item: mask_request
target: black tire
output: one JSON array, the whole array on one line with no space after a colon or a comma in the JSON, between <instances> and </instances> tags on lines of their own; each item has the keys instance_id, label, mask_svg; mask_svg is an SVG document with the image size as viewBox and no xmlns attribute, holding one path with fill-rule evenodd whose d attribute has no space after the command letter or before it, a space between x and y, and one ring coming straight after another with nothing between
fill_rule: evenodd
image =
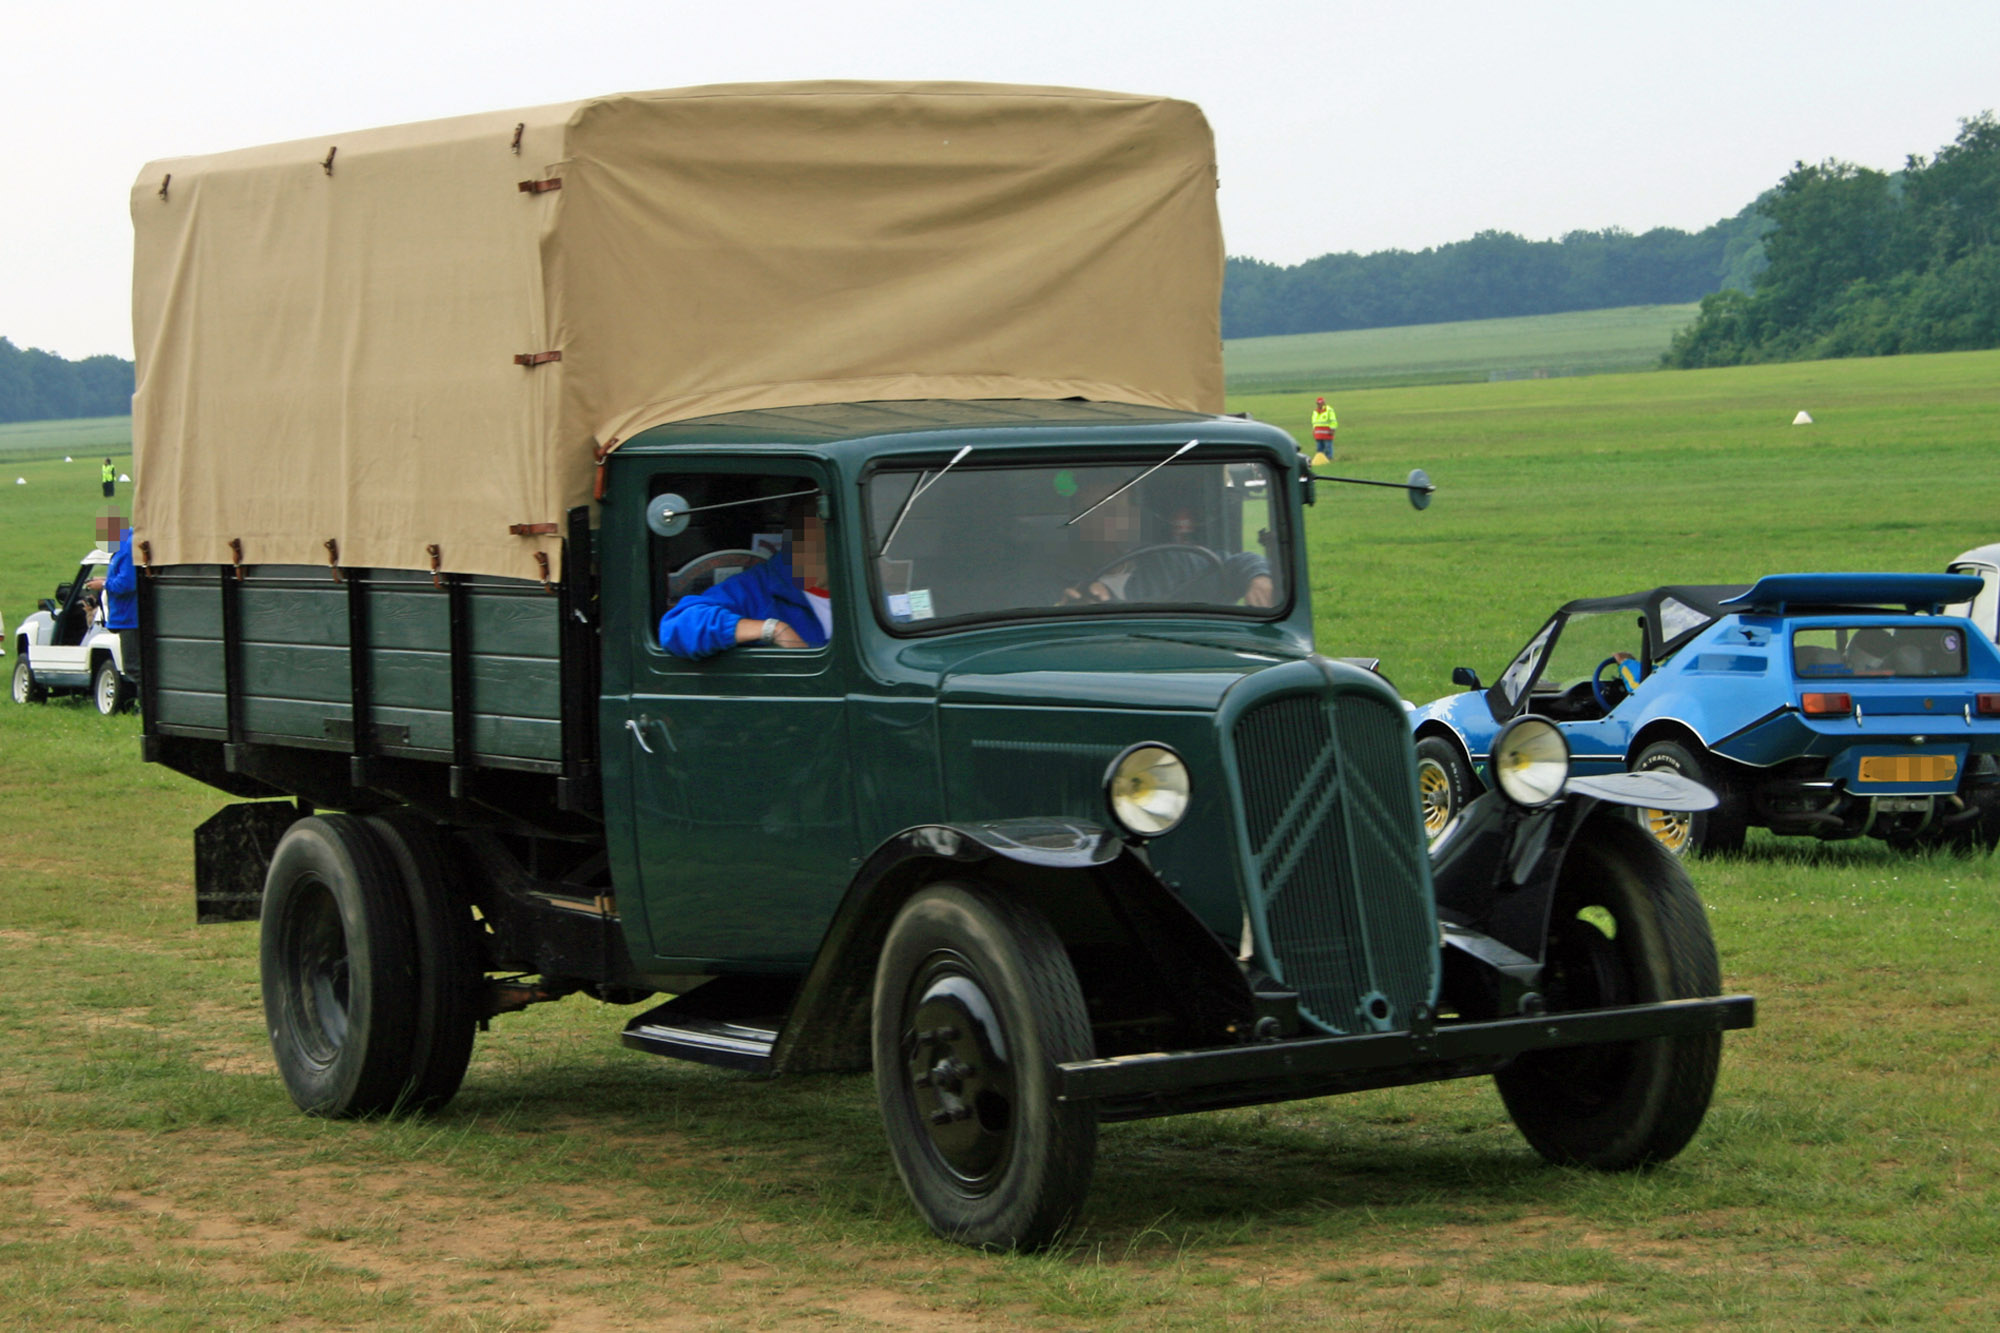
<instances>
[{"instance_id":1,"label":"black tire","mask_svg":"<svg viewBox=\"0 0 2000 1333\"><path fill-rule=\"evenodd\" d=\"M416 1112L433 1112L448 1104L459 1089L470 1060L478 1026L485 1013L483 1001L484 953L466 892L438 829L413 811L393 810L363 821L380 837L397 868L411 917L415 955L416 997L409 1080L398 1109Z\"/></svg>"},{"instance_id":2,"label":"black tire","mask_svg":"<svg viewBox=\"0 0 2000 1333\"><path fill-rule=\"evenodd\" d=\"M1416 752L1419 798L1427 838L1435 840L1446 826L1480 791L1469 765L1454 743L1442 737L1432 736L1417 741Z\"/></svg>"},{"instance_id":3,"label":"black tire","mask_svg":"<svg viewBox=\"0 0 2000 1333\"><path fill-rule=\"evenodd\" d=\"M1055 1065L1092 1056L1094 1047L1081 989L1062 943L1039 914L981 885L942 883L925 888L907 903L892 924L878 965L873 1002L873 1062L883 1121L897 1169L920 1213L937 1235L983 1249L1040 1249L1059 1237L1083 1204L1094 1160L1097 1126L1093 1106L1055 1099Z\"/></svg>"},{"instance_id":4,"label":"black tire","mask_svg":"<svg viewBox=\"0 0 2000 1333\"><path fill-rule=\"evenodd\" d=\"M266 1020L278 1068L295 1103L311 1115L351 1117L388 1112L396 1106L409 1080L417 994L414 933L394 862L374 832L358 819L341 814L298 819L279 842L267 874L261 917L260 963Z\"/></svg>"},{"instance_id":5,"label":"black tire","mask_svg":"<svg viewBox=\"0 0 2000 1333\"><path fill-rule=\"evenodd\" d=\"M1682 864L1642 830L1621 819L1602 816L1590 820L1568 852L1551 906L1542 995L1553 1012L1719 995L1720 966L1701 902ZM1706 1114L1720 1062L1720 1032L1526 1053L1494 1077L1512 1119L1532 1147L1551 1163L1628 1171L1669 1159L1688 1144Z\"/></svg>"},{"instance_id":6,"label":"black tire","mask_svg":"<svg viewBox=\"0 0 2000 1333\"><path fill-rule=\"evenodd\" d=\"M1672 772L1709 787L1715 792L1720 803L1712 810L1691 813L1643 809L1633 810L1636 822L1673 855L1728 853L1742 850L1747 829L1741 798L1726 780L1721 765L1706 754L1674 741L1657 741L1642 750L1631 767L1634 772L1661 770Z\"/></svg>"},{"instance_id":7,"label":"black tire","mask_svg":"<svg viewBox=\"0 0 2000 1333\"><path fill-rule=\"evenodd\" d=\"M25 653L21 652L16 658L11 676L11 696L14 702L22 704L43 702L47 696L47 688L35 682L30 664Z\"/></svg>"},{"instance_id":8,"label":"black tire","mask_svg":"<svg viewBox=\"0 0 2000 1333\"><path fill-rule=\"evenodd\" d=\"M105 716L112 716L125 710L129 703L129 690L111 658L107 656L99 661L93 673L92 698L99 713Z\"/></svg>"}]
</instances>

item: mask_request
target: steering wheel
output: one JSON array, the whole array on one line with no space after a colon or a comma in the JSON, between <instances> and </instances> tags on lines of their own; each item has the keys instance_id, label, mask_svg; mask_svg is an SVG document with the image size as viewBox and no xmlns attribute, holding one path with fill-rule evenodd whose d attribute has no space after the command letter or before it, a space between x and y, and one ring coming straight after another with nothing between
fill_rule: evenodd
<instances>
[{"instance_id":1,"label":"steering wheel","mask_svg":"<svg viewBox=\"0 0 2000 1333\"><path fill-rule=\"evenodd\" d=\"M1590 682L1593 695L1601 708L1608 713L1632 693L1643 678L1643 666L1637 658L1625 653L1616 653L1600 662L1594 672ZM1613 674L1607 678L1606 668L1613 668Z\"/></svg>"},{"instance_id":2,"label":"steering wheel","mask_svg":"<svg viewBox=\"0 0 2000 1333\"><path fill-rule=\"evenodd\" d=\"M1142 579L1147 568L1156 568L1169 577L1194 565L1194 571L1171 585L1164 594L1143 598L1150 601L1171 601L1182 592L1203 580L1219 573L1224 567L1224 558L1209 548L1187 543L1177 543L1145 547L1122 555L1101 567L1077 585L1086 590L1115 570L1130 567L1132 572L1124 586L1130 588L1132 580ZM1134 600L1128 597L1114 596L1113 600Z\"/></svg>"}]
</instances>

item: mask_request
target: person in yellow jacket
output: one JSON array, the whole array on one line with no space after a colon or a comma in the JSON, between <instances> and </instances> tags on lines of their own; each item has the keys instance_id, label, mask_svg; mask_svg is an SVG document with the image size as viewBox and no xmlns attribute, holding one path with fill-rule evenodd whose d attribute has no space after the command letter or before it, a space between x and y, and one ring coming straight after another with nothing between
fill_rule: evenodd
<instances>
[{"instance_id":1,"label":"person in yellow jacket","mask_svg":"<svg viewBox=\"0 0 2000 1333\"><path fill-rule=\"evenodd\" d=\"M1314 444L1313 467L1331 463L1334 453L1334 442L1338 424L1336 415L1323 396L1316 399L1316 408L1311 417L1311 424Z\"/></svg>"},{"instance_id":2,"label":"person in yellow jacket","mask_svg":"<svg viewBox=\"0 0 2000 1333\"><path fill-rule=\"evenodd\" d=\"M102 494L106 499L114 496L117 473L111 458L105 458L101 471Z\"/></svg>"}]
</instances>

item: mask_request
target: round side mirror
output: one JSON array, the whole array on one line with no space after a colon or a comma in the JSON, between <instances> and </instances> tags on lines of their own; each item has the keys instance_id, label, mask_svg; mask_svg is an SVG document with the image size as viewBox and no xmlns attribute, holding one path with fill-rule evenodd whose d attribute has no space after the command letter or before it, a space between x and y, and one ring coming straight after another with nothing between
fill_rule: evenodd
<instances>
[{"instance_id":1,"label":"round side mirror","mask_svg":"<svg viewBox=\"0 0 2000 1333\"><path fill-rule=\"evenodd\" d=\"M1419 511L1427 509L1431 503L1433 488L1427 472L1420 468L1411 470L1406 483L1409 500L1413 508Z\"/></svg>"},{"instance_id":2,"label":"round side mirror","mask_svg":"<svg viewBox=\"0 0 2000 1333\"><path fill-rule=\"evenodd\" d=\"M664 538L678 536L689 527L691 505L677 494L668 493L656 497L648 502L646 509L646 525L653 533Z\"/></svg>"}]
</instances>

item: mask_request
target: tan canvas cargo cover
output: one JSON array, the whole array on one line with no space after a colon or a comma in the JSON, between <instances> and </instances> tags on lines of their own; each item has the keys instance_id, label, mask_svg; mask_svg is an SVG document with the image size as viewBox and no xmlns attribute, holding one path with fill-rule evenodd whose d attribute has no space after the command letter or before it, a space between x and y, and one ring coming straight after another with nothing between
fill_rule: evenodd
<instances>
[{"instance_id":1,"label":"tan canvas cargo cover","mask_svg":"<svg viewBox=\"0 0 2000 1333\"><path fill-rule=\"evenodd\" d=\"M428 569L436 545L444 570L532 578L537 550L559 566L557 523L592 496L599 449L661 422L748 408L907 398L1085 398L1214 411L1223 402L1219 315L1222 260L1212 136L1194 105L1134 95L999 85L823 83L725 86L618 95L149 164L134 186L137 530L155 564L232 561L234 539L244 562Z\"/></svg>"}]
</instances>

